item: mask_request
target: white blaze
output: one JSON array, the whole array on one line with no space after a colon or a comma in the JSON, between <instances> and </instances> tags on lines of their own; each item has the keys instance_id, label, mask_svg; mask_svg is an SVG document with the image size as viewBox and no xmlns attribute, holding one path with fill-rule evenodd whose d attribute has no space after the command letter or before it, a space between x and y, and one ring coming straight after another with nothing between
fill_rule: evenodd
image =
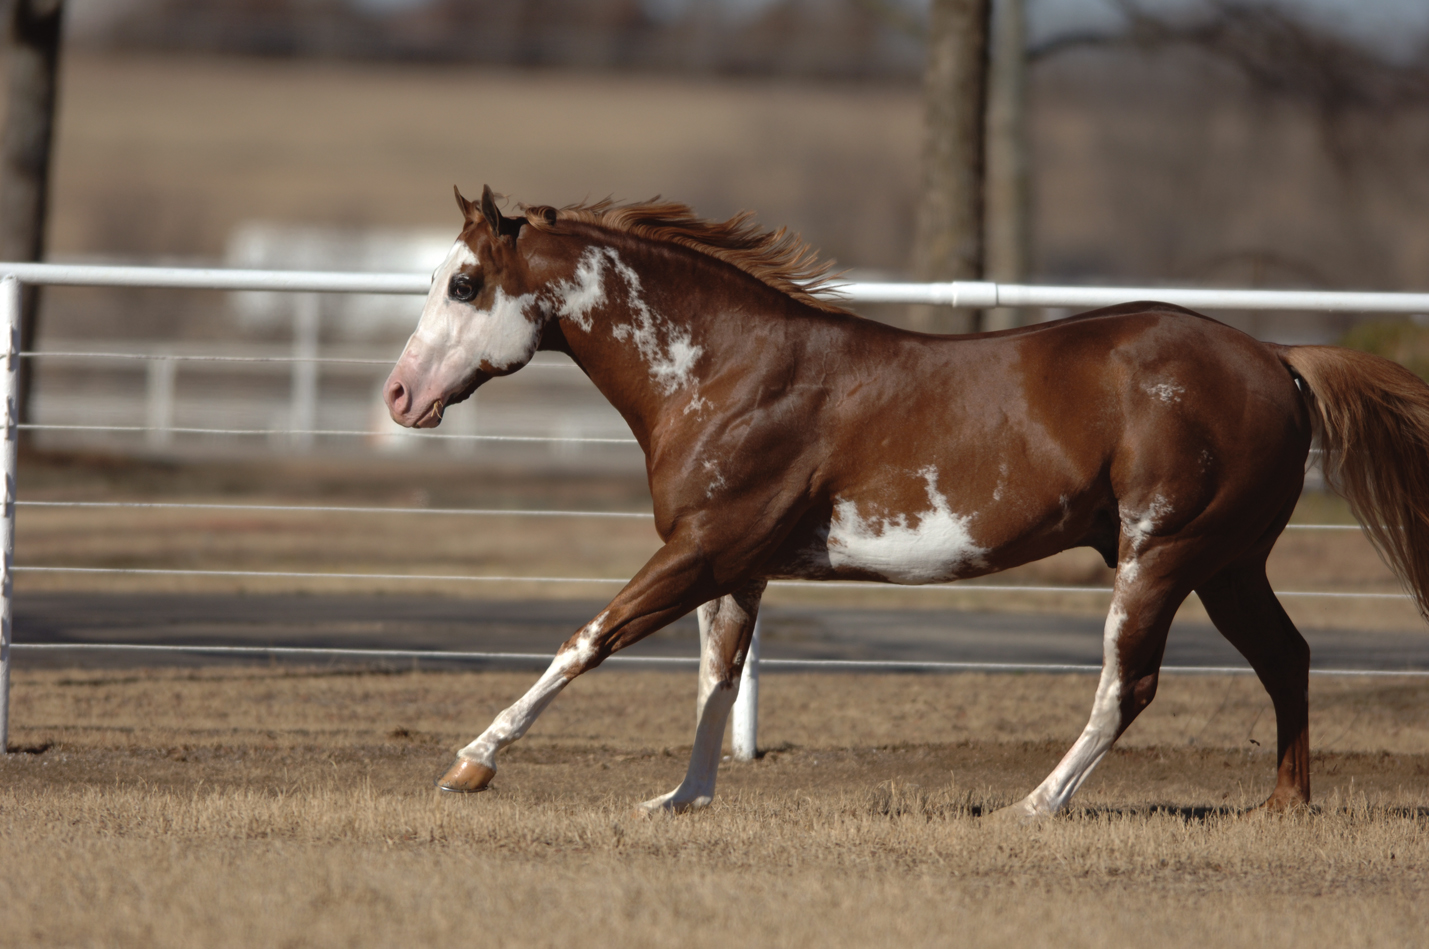
<instances>
[{"instance_id":1,"label":"white blaze","mask_svg":"<svg viewBox=\"0 0 1429 949\"><path fill-rule=\"evenodd\" d=\"M450 299L448 289L451 278L463 268L477 264L477 258L464 241L458 240L437 271L417 328L404 351L403 360L411 362L447 394L463 385L482 367L501 372L515 370L530 360L539 342L540 330L539 324L526 315L534 299L533 293L513 298L497 287L490 310L481 310L471 303Z\"/></svg>"}]
</instances>

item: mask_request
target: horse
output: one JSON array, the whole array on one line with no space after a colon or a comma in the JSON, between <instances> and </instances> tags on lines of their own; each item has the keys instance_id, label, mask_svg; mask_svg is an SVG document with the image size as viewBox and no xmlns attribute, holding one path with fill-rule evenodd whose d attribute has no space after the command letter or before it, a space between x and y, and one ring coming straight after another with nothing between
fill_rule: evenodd
<instances>
[{"instance_id":1,"label":"horse","mask_svg":"<svg viewBox=\"0 0 1429 949\"><path fill-rule=\"evenodd\" d=\"M1424 614L1429 603L1429 386L1390 360L1341 348L1268 344L1191 310L1154 302L1131 303L1001 332L945 336L906 331L846 312L823 292L828 269L796 235L757 228L748 213L714 223L673 202L518 207L519 216L504 216L488 186L477 203L455 191L464 226L434 279L416 328L384 386L389 414L404 427L429 428L486 381L518 371L540 350L565 352L624 417L644 453L660 548L606 607L568 638L531 688L460 752L437 786L453 793L483 791L496 775L496 753L521 737L570 680L692 610L698 613L701 647L695 736L687 773L676 789L641 804L646 812L682 812L712 801L724 732L766 583L775 578L927 584L986 575L1076 547L1092 547L1116 573L1104 629L1102 666L1088 722L1066 755L1029 795L996 815L1025 824L1059 812L1154 695L1169 627L1179 604L1195 590L1217 628L1247 660L1272 700L1277 726L1277 782L1262 807L1279 811L1309 803L1308 646L1272 592L1265 561L1300 498L1311 442L1321 444L1325 471Z\"/></svg>"}]
</instances>

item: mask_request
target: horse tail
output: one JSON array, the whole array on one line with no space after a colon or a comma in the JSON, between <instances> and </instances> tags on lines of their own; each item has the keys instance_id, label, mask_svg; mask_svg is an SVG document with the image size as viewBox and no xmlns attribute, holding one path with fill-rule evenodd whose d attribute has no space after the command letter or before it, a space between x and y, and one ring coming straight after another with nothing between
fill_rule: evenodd
<instances>
[{"instance_id":1,"label":"horse tail","mask_svg":"<svg viewBox=\"0 0 1429 949\"><path fill-rule=\"evenodd\" d=\"M1407 369L1385 358L1338 347L1299 346L1280 349L1280 358L1300 380L1322 451L1323 470L1329 485L1347 501L1378 552L1416 599L1420 614L1429 620L1429 385Z\"/></svg>"}]
</instances>

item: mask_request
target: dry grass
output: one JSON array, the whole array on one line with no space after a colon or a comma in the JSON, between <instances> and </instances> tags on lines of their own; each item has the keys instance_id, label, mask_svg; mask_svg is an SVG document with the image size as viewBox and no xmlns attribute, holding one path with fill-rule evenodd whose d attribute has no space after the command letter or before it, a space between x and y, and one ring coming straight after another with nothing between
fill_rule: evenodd
<instances>
[{"instance_id":1,"label":"dry grass","mask_svg":"<svg viewBox=\"0 0 1429 949\"><path fill-rule=\"evenodd\" d=\"M880 945L1259 946L1415 944L1429 922L1424 775L1429 772L1428 696L1381 682L1316 683L1318 706L1360 707L1368 727L1340 739L1346 750L1316 756L1321 811L1280 819L1239 814L1268 790L1270 757L1241 738L1257 703L1227 680L1176 680L1132 733L1143 746L1112 754L1067 817L1025 832L983 824L980 812L1026 792L1079 727L1091 683L1086 677L783 676L766 680L764 734L779 746L756 763L726 768L720 800L707 812L659 822L633 818L629 804L677 781L688 746L690 684L686 675L599 672L576 684L507 759L495 792L473 797L435 796L427 784L451 748L531 677L513 674L352 674L232 670L152 673L35 672L16 676L18 738L44 752L14 755L0 763L0 897L8 911L0 945L409 945L461 940L517 945ZM1411 717L1421 724L1398 756L1381 756L1375 731ZM1237 724L1206 737L1206 713Z\"/></svg>"}]
</instances>

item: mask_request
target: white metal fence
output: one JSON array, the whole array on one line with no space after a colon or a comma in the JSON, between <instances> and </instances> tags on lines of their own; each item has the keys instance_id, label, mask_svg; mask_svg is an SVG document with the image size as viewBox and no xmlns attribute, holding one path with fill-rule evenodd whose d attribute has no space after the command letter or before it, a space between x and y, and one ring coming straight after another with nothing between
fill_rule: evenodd
<instances>
[{"instance_id":1,"label":"white metal fence","mask_svg":"<svg viewBox=\"0 0 1429 949\"><path fill-rule=\"evenodd\" d=\"M492 515L573 518L649 518L640 512L530 511L303 505L246 505L139 502L20 501L16 496L16 449L19 430L191 433L216 436L371 437L370 430L320 429L297 414L288 428L181 428L153 418L145 426L20 424L16 417L16 373L21 358L122 359L173 360L172 354L100 352L22 353L18 342L21 284L268 291L306 293L426 294L430 282L426 274L374 274L0 263L0 325L7 329L4 369L0 383L5 405L4 440L0 453L5 495L0 530L4 574L0 578L0 750L8 737L10 651L12 647L12 585L14 573L134 574L256 578L417 580L462 583L583 583L614 586L626 581L607 578L326 573L283 571L197 570L24 565L14 563L15 512L21 506L234 510L480 516ZM1335 311L1413 314L1429 312L1429 294L1090 287L1050 287L956 281L952 283L846 283L837 288L848 302L937 304L970 307L1090 307L1153 299L1200 309ZM755 753L759 668L859 671L993 671L1094 672L1092 665L808 660L760 660L757 624L734 715L734 753L746 759ZM184 652L205 655L319 656L376 659L433 659L528 663L549 661L545 655L266 647L160 646L125 644L29 644L26 650L85 650L139 653ZM566 436L423 433L420 437L503 442L635 445L634 438ZM1110 595L1109 587L959 584L901 589L922 594L943 590ZM270 361L308 365L355 360L323 359L312 346L290 356L256 357L192 353L181 358L219 362ZM1403 594L1281 590L1280 596L1397 599ZM616 657L610 663L652 666L694 666L698 660ZM1242 667L1168 667L1165 672L1242 674L1250 671ZM1429 674L1380 670L1316 670L1317 674L1390 675ZM1293 525L1293 529L1357 530L1347 525ZM295 390L315 376L295 374ZM857 583L825 583L825 587L865 587ZM164 388L164 373L149 385ZM172 398L172 374L168 376L168 396Z\"/></svg>"}]
</instances>

